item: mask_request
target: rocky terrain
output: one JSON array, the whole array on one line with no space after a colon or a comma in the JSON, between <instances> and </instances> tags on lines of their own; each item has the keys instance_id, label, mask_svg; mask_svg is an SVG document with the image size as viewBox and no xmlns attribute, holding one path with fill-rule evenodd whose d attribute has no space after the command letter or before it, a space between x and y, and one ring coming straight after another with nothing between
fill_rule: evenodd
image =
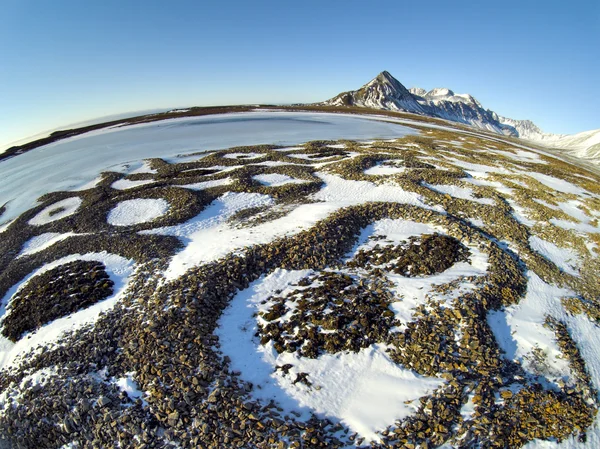
<instances>
[{"instance_id":1,"label":"rocky terrain","mask_svg":"<svg viewBox=\"0 0 600 449\"><path fill-rule=\"evenodd\" d=\"M364 448L596 447L600 445L599 401L600 375L600 176L552 156L505 139L424 122L407 124L397 136L307 140L294 146L271 143L204 149L200 143L175 157L154 157L105 170L79 187L48 192L24 209L11 202L2 210L0 237L0 443L17 448ZM138 139L153 139L170 127L157 124L132 126ZM119 132L109 131L102 138L118 140ZM86 146L85 137L64 144Z\"/></svg>"}]
</instances>

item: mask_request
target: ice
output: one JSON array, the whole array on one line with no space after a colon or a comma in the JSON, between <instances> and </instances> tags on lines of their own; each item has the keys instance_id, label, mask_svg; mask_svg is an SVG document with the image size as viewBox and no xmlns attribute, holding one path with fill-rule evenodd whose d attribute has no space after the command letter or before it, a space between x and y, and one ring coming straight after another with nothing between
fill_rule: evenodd
<instances>
[{"instance_id":1,"label":"ice","mask_svg":"<svg viewBox=\"0 0 600 449\"><path fill-rule=\"evenodd\" d=\"M167 213L170 204L164 199L133 199L123 201L117 204L109 213L107 219L108 223L115 226L128 226L151 221Z\"/></svg>"},{"instance_id":2,"label":"ice","mask_svg":"<svg viewBox=\"0 0 600 449\"><path fill-rule=\"evenodd\" d=\"M404 126L377 118L337 114L298 112L263 111L179 118L150 123L125 126L95 131L53 143L0 162L0 205L10 200L3 219L14 218L29 208L40 195L53 191L68 190L94 180L100 172L109 170L126 172L125 164L151 158L175 158L182 153L215 150L237 146L266 144L295 145L312 140L322 140L378 138L397 138L417 132Z\"/></svg>"}]
</instances>

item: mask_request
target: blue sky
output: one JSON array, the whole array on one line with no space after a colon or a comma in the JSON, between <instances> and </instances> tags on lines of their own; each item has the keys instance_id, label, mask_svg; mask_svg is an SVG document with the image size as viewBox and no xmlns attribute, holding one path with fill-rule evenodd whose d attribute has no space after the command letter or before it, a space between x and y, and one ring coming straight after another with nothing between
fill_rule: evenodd
<instances>
[{"instance_id":1,"label":"blue sky","mask_svg":"<svg viewBox=\"0 0 600 449\"><path fill-rule=\"evenodd\" d=\"M356 89L386 69L407 87L448 87L459 93L471 93L486 107L513 118L532 120L548 132L572 133L600 127L600 1L507 1L503 2L461 1L311 1L137 1L3 0L0 4L0 145L46 130L105 115L167 107L226 104L311 102L327 99L344 90Z\"/></svg>"}]
</instances>

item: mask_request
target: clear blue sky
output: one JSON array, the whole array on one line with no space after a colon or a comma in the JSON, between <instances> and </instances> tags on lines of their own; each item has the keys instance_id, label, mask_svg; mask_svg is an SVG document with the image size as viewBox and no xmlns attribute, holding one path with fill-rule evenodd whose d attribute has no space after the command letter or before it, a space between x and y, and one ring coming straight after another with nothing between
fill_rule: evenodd
<instances>
[{"instance_id":1,"label":"clear blue sky","mask_svg":"<svg viewBox=\"0 0 600 449\"><path fill-rule=\"evenodd\" d=\"M572 133L600 127L600 1L425 1L355 1L351 0L253 1L54 0L1 0L0 5L0 145L52 128L110 114L164 107L223 104L312 102L326 99L342 91L357 88L386 69L408 87L448 87L459 93L471 93L486 107L513 118L531 119L548 132Z\"/></svg>"}]
</instances>

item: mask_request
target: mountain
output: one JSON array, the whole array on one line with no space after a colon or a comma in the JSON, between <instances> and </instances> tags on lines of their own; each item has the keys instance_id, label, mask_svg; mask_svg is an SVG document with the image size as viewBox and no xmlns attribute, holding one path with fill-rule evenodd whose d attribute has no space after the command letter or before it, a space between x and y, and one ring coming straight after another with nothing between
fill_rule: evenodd
<instances>
[{"instance_id":1,"label":"mountain","mask_svg":"<svg viewBox=\"0 0 600 449\"><path fill-rule=\"evenodd\" d=\"M456 94L449 89L443 88L434 89L428 92L420 88L407 89L387 71L383 71L378 76L356 91L344 92L320 104L335 106L354 106L410 112L467 124L485 130L507 135L517 136L516 131L511 126L506 126L499 122L498 117L493 111L485 110L475 98L466 94Z\"/></svg>"},{"instance_id":2,"label":"mountain","mask_svg":"<svg viewBox=\"0 0 600 449\"><path fill-rule=\"evenodd\" d=\"M356 91L344 92L324 103L335 106L359 106L380 109L399 110L425 114L428 112L419 104L415 96L410 92L386 70L368 83Z\"/></svg>"},{"instance_id":3,"label":"mountain","mask_svg":"<svg viewBox=\"0 0 600 449\"><path fill-rule=\"evenodd\" d=\"M461 123L480 129L509 136L518 137L547 147L561 149L570 155L600 163L600 129L572 135L546 133L529 120L517 120L501 116L490 109L486 109L471 94L458 94L447 88L435 88L429 91L418 87L408 89L388 72L384 71L358 90L344 92L320 104L331 106L355 106L407 112L439 118Z\"/></svg>"},{"instance_id":4,"label":"mountain","mask_svg":"<svg viewBox=\"0 0 600 449\"><path fill-rule=\"evenodd\" d=\"M582 132L572 135L546 133L529 120L517 120L499 116L499 121L503 124L515 128L520 138L526 140L548 147L561 149L572 156L583 159L589 160L595 163L600 163L600 129Z\"/></svg>"}]
</instances>

